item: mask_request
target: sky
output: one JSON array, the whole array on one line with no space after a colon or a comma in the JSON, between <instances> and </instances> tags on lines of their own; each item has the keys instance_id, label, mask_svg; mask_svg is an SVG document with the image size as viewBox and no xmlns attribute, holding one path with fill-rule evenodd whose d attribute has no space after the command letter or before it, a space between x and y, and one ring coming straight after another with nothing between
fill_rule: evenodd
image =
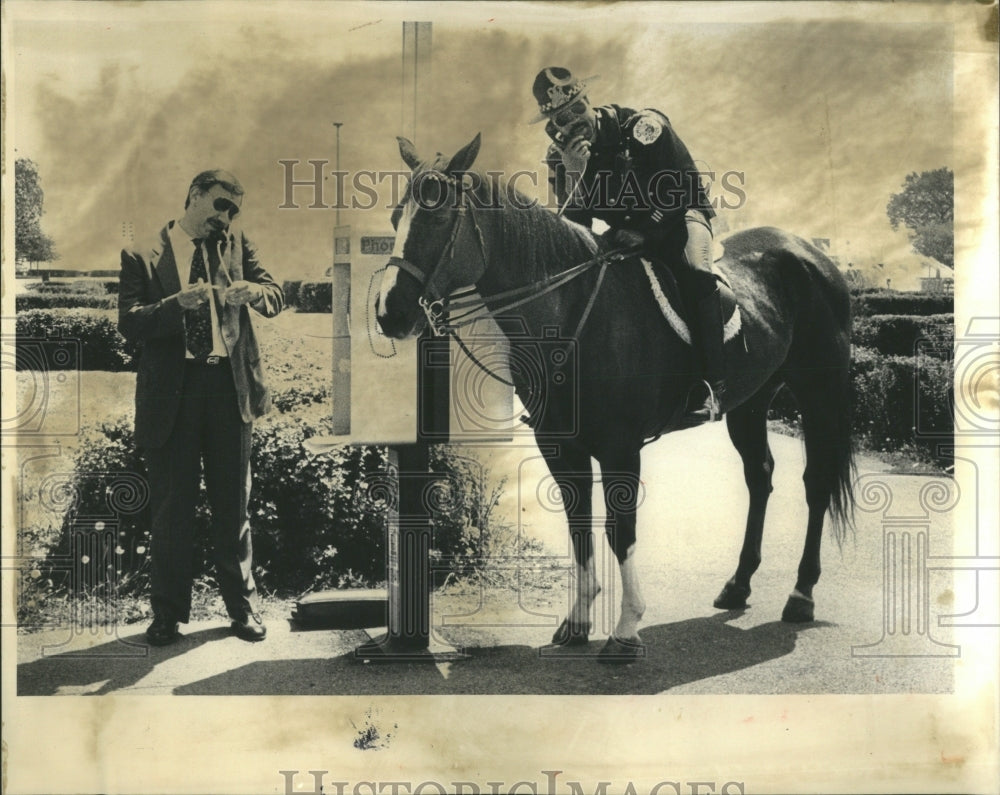
<instances>
[{"instance_id":1,"label":"sky","mask_svg":"<svg viewBox=\"0 0 1000 795\"><path fill-rule=\"evenodd\" d=\"M956 166L952 143L952 30L942 21L871 22L864 15L796 14L754 23L747 14L682 15L671 7L580 7L577 15L550 6L445 4L447 14L419 5L404 12L433 23L431 60L422 74L416 141L421 153L452 152L482 131L484 143L475 167L485 170L538 170L547 144L542 126L527 123L536 110L529 88L540 67L564 64L581 76L600 75L590 88L592 102L657 108L666 113L699 164L719 173L740 172L747 203L726 218L731 227L770 224L810 237L830 238L860 261L911 257L905 234L890 230L884 207L909 172ZM205 168L222 167L237 173L247 189L242 223L277 278L319 278L330 263L335 210L309 208L310 190L296 189L297 209L286 209L284 160L300 160L295 179L310 177L309 159L336 160L334 121L341 121L341 167L349 172L402 170L395 137L402 132L401 10L394 4L360 6L330 3L244 4L166 2L151 4L72 5L72 18L59 3L16 5L5 61L14 154L37 162L45 195L44 231L56 241L60 268L116 268L126 222L140 241L180 214L190 177ZM377 231L389 230L388 188L375 209L343 212L343 221ZM332 205L334 184L327 176L324 199Z\"/></svg>"}]
</instances>

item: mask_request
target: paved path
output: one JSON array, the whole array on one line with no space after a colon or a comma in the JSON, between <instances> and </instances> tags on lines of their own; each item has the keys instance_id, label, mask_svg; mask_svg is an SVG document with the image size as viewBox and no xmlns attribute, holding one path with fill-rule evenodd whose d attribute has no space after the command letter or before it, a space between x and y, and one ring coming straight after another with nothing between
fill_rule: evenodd
<instances>
[{"instance_id":1,"label":"paved path","mask_svg":"<svg viewBox=\"0 0 1000 795\"><path fill-rule=\"evenodd\" d=\"M597 607L595 635L588 648L574 652L544 648L566 609L568 579L561 574L551 587L469 593L451 592L434 597L435 637L463 648L469 657L450 663L363 663L352 650L370 637L366 631L299 630L284 616L268 615L269 639L250 645L231 636L224 620L184 625L184 640L165 649L145 646L141 625L122 626L116 634L76 634L62 628L18 636L18 692L23 695L110 693L204 695L210 694L631 693L867 693L950 692L957 648L950 629L937 619L968 611L975 605L954 604L958 578L944 557L953 554L952 513L947 506L909 524L907 540L897 533L894 570L925 574L928 590L903 589L911 600L908 620L900 605L885 607L884 511L859 511L857 533L839 550L829 535L825 540L822 577L817 588L816 623L783 625L780 612L794 581L805 528L801 442L771 435L777 466L763 548L763 565L754 580L749 609L737 613L714 610L711 602L736 565L747 505L741 467L720 425L666 437L644 453L645 496L639 512L640 571L648 608L640 631L648 649L646 658L628 667L599 666L593 659L613 625L616 566L605 545L600 543L604 590ZM492 457L495 475L509 467L508 497L530 533L545 538L550 548L567 550L561 517L546 506L540 464L523 450ZM866 508L883 492L892 496L892 511L919 512L929 489L946 498L952 483L944 478L876 474L878 462L861 459ZM916 554L926 540L932 566ZM885 636L886 618L897 622Z\"/></svg>"}]
</instances>

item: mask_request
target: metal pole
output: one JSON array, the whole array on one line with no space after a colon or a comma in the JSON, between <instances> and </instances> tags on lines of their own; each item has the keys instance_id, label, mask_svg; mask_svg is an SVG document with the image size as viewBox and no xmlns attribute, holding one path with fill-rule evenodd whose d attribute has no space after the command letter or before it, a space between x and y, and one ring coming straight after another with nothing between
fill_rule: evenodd
<instances>
[{"instance_id":1,"label":"metal pole","mask_svg":"<svg viewBox=\"0 0 1000 795\"><path fill-rule=\"evenodd\" d=\"M341 122L334 122L332 123L336 130L336 170L338 173L338 183L341 178L340 171L340 129L343 123ZM343 193L338 189L338 199L335 212L335 225L340 226L340 207L339 194Z\"/></svg>"}]
</instances>

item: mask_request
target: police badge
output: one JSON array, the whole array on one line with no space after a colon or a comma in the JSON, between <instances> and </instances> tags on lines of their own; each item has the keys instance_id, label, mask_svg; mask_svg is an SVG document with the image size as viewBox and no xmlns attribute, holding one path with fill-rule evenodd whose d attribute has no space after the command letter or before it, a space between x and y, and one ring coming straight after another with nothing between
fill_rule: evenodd
<instances>
[{"instance_id":1,"label":"police badge","mask_svg":"<svg viewBox=\"0 0 1000 795\"><path fill-rule=\"evenodd\" d=\"M638 120L633 129L632 133L634 138L641 144L648 145L656 141L662 132L662 125L657 121L648 117Z\"/></svg>"}]
</instances>

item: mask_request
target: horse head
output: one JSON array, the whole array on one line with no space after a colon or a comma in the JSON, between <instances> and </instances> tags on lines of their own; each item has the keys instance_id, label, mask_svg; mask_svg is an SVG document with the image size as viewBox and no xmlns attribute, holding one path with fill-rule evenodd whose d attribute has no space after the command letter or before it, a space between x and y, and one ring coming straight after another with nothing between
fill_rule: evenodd
<instances>
[{"instance_id":1,"label":"horse head","mask_svg":"<svg viewBox=\"0 0 1000 795\"><path fill-rule=\"evenodd\" d=\"M392 214L392 223L396 233L393 252L385 268L380 289L375 301L376 316L380 328L386 336L400 339L420 333L426 324L426 312L422 307L430 307L458 287L474 284L484 272L486 265L481 235L466 194L468 190L464 177L478 154L482 137L478 133L473 140L448 160L439 153L432 161L421 160L409 139L398 138L401 157L413 172L402 200Z\"/></svg>"}]
</instances>

